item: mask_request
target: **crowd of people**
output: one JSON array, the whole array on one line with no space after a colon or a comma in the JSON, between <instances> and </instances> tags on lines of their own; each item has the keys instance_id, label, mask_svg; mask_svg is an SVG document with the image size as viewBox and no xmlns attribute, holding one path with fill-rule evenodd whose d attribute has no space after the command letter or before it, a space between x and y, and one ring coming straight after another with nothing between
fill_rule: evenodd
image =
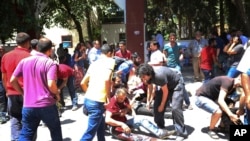
<instances>
[{"instance_id":1,"label":"crowd of people","mask_svg":"<svg viewBox=\"0 0 250 141\"><path fill-rule=\"evenodd\" d=\"M90 141L97 135L98 140L105 141L105 130L118 139L120 133L125 133L127 138L131 140L130 133L141 126L158 138L165 139L172 135L176 136L176 141L185 140L189 136L184 120L184 108L192 110L193 106L185 86L185 82L182 73L181 61L185 58L183 47L179 44L175 33L170 33L167 44L162 43L160 32L157 32L157 39L152 40L148 49L150 53L149 60L145 62L141 61L140 53L128 50L124 41L119 42L118 49L106 42L101 43L97 40L77 44L72 55L69 52L68 48L64 48L62 42L55 51L51 39L43 37L39 39L31 39L27 33L21 32L16 35L17 47L6 54L1 46L0 51L1 59L0 108L1 124L10 120L11 141L32 141L37 139L37 129L41 121L48 127L52 141L63 141L60 119L61 110L65 108L63 89L67 86L72 104L71 111L79 109L77 89L84 91L83 112L88 116L88 125L79 141ZM198 30L195 34L195 39L191 41L186 49L187 53L192 60L194 76L194 82L200 81L204 84L197 90L195 96L195 105L200 108L212 114L207 134L214 139L219 139L217 132L226 131L228 123L224 123L221 119L225 116L231 120L233 124L249 124L250 116L249 96L250 90L250 65L247 57L250 51L248 42L242 39L238 32L231 33L227 44L219 38L217 33L213 33L208 40L204 39ZM174 130L166 130L165 118L173 119ZM137 118L137 115L153 116L153 123L147 119ZM245 113L245 118L242 123L239 117ZM239 107L235 107L235 102L239 102ZM234 96L238 97L237 100L230 98ZM237 108L236 112L231 110ZM220 120L219 127L216 126Z\"/></svg>"}]
</instances>

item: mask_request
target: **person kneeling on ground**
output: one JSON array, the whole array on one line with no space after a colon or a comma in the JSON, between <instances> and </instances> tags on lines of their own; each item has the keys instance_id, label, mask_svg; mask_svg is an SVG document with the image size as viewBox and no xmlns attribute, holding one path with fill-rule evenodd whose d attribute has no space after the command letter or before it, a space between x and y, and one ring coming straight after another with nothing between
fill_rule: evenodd
<instances>
[{"instance_id":1,"label":"person kneeling on ground","mask_svg":"<svg viewBox=\"0 0 250 141\"><path fill-rule=\"evenodd\" d=\"M159 138L163 139L168 137L171 135L175 134L175 131L169 131L165 129L161 129L148 120L146 119L139 119L136 117L127 120L126 116L128 112L132 111L132 115L136 115L135 114L131 107L134 101L134 98L129 104L129 101L127 97L127 93L128 93L126 88L118 88L116 91L115 95L110 99L110 103L107 105L106 109L106 113L105 122L112 127L120 127L122 128L124 133L128 134L131 133L131 129L130 127L138 128L140 126L144 127L145 129Z\"/></svg>"}]
</instances>

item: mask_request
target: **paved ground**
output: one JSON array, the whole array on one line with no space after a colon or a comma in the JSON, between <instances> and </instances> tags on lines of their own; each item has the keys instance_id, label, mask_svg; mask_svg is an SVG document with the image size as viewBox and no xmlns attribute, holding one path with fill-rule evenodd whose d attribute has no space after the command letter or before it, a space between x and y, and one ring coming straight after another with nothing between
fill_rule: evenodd
<instances>
[{"instance_id":1,"label":"paved ground","mask_svg":"<svg viewBox=\"0 0 250 141\"><path fill-rule=\"evenodd\" d=\"M194 110L184 110L185 123L188 131L190 135L185 141L196 141L200 140L205 141L213 141L206 133L206 128L209 124L210 120L210 114L207 113L197 108L194 104L194 96L191 96L190 99L192 103ZM86 128L87 122L87 117L82 114L82 110L81 106L77 111L70 111L71 104L67 96L66 102L67 100L68 109L62 114L61 121L63 136L64 141L79 141L82 135ZM188 91L190 91L191 95L194 95L195 90L202 84L199 82L192 83L192 72L191 67L185 67L183 70L183 74L186 81L186 87ZM0 141L10 141L10 122L0 125ZM50 141L50 135L47 127L39 126L38 130L38 134L37 141ZM173 129L172 123L173 123L171 119L166 119L166 124L165 124L167 129ZM220 134L221 139L218 141L227 141L229 137L228 135ZM83 99L85 94L79 92L79 104L82 104ZM105 139L108 141L114 140L111 135L107 134ZM144 116L138 116L141 118L146 118L152 121L152 117ZM170 138L165 140L174 141L176 136L171 136ZM97 141L96 137L93 141Z\"/></svg>"}]
</instances>

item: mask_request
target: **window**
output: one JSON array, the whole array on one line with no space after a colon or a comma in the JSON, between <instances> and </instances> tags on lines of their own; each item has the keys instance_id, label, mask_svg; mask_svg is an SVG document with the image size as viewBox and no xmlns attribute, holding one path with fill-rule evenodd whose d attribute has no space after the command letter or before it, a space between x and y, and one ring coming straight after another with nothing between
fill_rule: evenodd
<instances>
[{"instance_id":1,"label":"window","mask_svg":"<svg viewBox=\"0 0 250 141\"><path fill-rule=\"evenodd\" d=\"M61 36L62 40L63 48L69 48L73 47L72 39L72 35L65 35Z\"/></svg>"}]
</instances>

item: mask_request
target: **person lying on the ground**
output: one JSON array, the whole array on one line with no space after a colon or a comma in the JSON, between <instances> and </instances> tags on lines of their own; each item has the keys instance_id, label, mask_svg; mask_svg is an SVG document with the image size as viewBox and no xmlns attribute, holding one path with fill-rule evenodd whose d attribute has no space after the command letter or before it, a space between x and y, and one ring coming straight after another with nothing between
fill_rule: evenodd
<instances>
[{"instance_id":1,"label":"person lying on the ground","mask_svg":"<svg viewBox=\"0 0 250 141\"><path fill-rule=\"evenodd\" d=\"M109 103L106 108L106 113L105 120L106 124L107 124L112 127L120 127L122 128L124 133L128 134L131 133L131 127L136 128L140 127L141 126L154 135L161 139L169 137L169 136L174 134L176 132L173 130L169 131L165 129L161 129L159 128L151 122L149 120L145 119L138 118L132 108L132 104L133 104L135 99L134 99L129 102L128 98L127 97L127 93L128 93L126 88L118 88L116 91L115 95L111 98ZM128 120L126 116L130 111L134 117Z\"/></svg>"},{"instance_id":2,"label":"person lying on the ground","mask_svg":"<svg viewBox=\"0 0 250 141\"><path fill-rule=\"evenodd\" d=\"M240 115L237 115L231 111L226 101L227 97L232 95L237 87L241 87L241 81L239 77L237 78L231 78L227 76L217 76L209 81L204 85L201 86L196 92L196 103L195 101L196 106L212 114L208 133L210 137L214 139L218 139L219 137L217 134L216 129L216 125L221 118L223 112L224 112L228 115L230 119L234 124L238 124L240 119L239 118ZM240 98L240 107L242 107L242 102L244 98ZM237 111L236 113L244 113L244 111ZM220 126L222 127L223 125L221 122ZM239 108L239 110L243 109ZM244 96L244 94L241 95Z\"/></svg>"}]
</instances>

